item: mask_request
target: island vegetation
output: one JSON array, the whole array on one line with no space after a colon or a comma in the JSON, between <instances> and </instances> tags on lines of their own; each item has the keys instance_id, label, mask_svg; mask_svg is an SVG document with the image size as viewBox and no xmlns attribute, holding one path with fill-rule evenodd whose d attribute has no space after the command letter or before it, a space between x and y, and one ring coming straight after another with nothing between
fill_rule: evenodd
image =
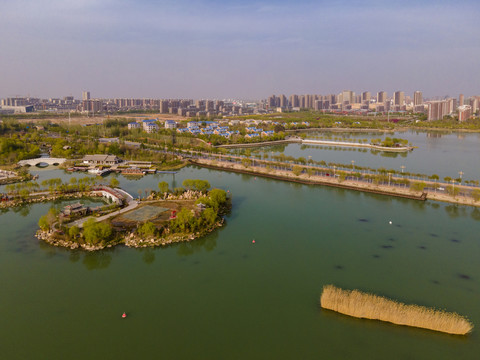
<instances>
[{"instance_id":1,"label":"island vegetation","mask_svg":"<svg viewBox=\"0 0 480 360\"><path fill-rule=\"evenodd\" d=\"M113 215L100 221L95 216L87 218L80 224L78 216L65 216L65 212L59 212L53 208L38 221L40 229L37 233L37 237L53 245L90 250L97 250L120 244L124 244L131 247L142 247L164 245L182 241L189 241L205 235L223 224L224 216L231 210L231 195L224 190L220 189L212 189L208 181L186 179L181 188L170 189L165 181L158 184L159 191L150 190L148 196L140 200L135 210L118 215L113 207ZM154 215L141 220L128 218L130 212L139 212L144 208L154 212Z\"/></svg>"}]
</instances>

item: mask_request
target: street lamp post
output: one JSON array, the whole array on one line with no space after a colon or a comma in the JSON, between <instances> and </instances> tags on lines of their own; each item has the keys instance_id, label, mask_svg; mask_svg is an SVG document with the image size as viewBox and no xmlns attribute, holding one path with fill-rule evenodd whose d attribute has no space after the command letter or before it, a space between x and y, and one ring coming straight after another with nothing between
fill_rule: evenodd
<instances>
[{"instance_id":1,"label":"street lamp post","mask_svg":"<svg viewBox=\"0 0 480 360\"><path fill-rule=\"evenodd\" d=\"M333 165L334 173L334 179L336 175L336 167L337 166Z\"/></svg>"},{"instance_id":2,"label":"street lamp post","mask_svg":"<svg viewBox=\"0 0 480 360\"><path fill-rule=\"evenodd\" d=\"M389 173L388 174L388 186L390 186L391 175L393 174Z\"/></svg>"}]
</instances>

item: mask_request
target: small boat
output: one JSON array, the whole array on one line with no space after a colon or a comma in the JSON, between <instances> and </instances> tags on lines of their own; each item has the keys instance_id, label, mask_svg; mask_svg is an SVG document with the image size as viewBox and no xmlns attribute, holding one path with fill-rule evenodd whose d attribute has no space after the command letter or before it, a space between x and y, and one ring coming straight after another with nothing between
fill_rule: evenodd
<instances>
[{"instance_id":1,"label":"small boat","mask_svg":"<svg viewBox=\"0 0 480 360\"><path fill-rule=\"evenodd\" d=\"M112 171L109 169L100 169L96 168L94 169L90 169L89 168L88 173L94 174L98 176L101 176L109 173Z\"/></svg>"}]
</instances>

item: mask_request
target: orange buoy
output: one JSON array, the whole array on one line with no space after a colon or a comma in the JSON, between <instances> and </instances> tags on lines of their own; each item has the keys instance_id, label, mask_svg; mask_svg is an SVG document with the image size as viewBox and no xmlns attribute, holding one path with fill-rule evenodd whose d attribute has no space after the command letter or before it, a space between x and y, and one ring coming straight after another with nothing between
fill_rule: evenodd
<instances>
[{"instance_id":1,"label":"orange buoy","mask_svg":"<svg viewBox=\"0 0 480 360\"><path fill-rule=\"evenodd\" d=\"M127 316L125 312L122 314L122 318L126 318Z\"/></svg>"}]
</instances>

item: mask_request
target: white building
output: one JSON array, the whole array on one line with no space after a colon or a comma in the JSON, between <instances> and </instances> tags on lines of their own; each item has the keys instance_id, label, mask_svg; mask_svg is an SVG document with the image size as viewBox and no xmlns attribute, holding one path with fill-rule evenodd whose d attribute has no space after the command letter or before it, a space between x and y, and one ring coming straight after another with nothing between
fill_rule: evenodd
<instances>
[{"instance_id":1,"label":"white building","mask_svg":"<svg viewBox=\"0 0 480 360\"><path fill-rule=\"evenodd\" d=\"M141 125L139 123L135 122L131 122L129 123L128 124L128 128L129 130L134 129L141 128Z\"/></svg>"},{"instance_id":2,"label":"white building","mask_svg":"<svg viewBox=\"0 0 480 360\"><path fill-rule=\"evenodd\" d=\"M148 120L143 120L142 123L143 130L148 133L150 133L157 132L159 128L157 123L155 119L146 119Z\"/></svg>"},{"instance_id":3,"label":"white building","mask_svg":"<svg viewBox=\"0 0 480 360\"><path fill-rule=\"evenodd\" d=\"M175 129L177 126L176 122L173 120L166 120L165 123L165 128L168 129Z\"/></svg>"}]
</instances>

